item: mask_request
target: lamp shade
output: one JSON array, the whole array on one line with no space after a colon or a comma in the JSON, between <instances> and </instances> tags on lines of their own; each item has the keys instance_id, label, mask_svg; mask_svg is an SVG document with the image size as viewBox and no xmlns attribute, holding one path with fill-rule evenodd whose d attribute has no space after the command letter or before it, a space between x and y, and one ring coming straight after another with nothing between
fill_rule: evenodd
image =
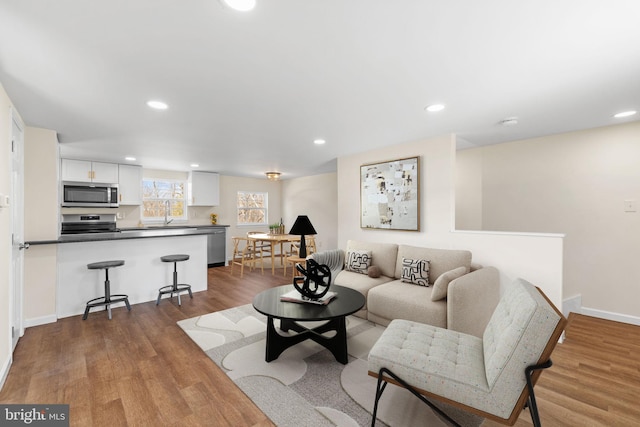
<instances>
[{"instance_id":1,"label":"lamp shade","mask_svg":"<svg viewBox=\"0 0 640 427\"><path fill-rule=\"evenodd\" d=\"M313 235L317 234L317 233L310 221L307 215L299 215L295 221L289 233L293 235Z\"/></svg>"},{"instance_id":2,"label":"lamp shade","mask_svg":"<svg viewBox=\"0 0 640 427\"><path fill-rule=\"evenodd\" d=\"M299 215L293 225L289 233L293 235L301 235L300 241L299 256L301 258L306 258L307 254L306 247L306 242L305 235L313 235L317 234L307 215Z\"/></svg>"}]
</instances>

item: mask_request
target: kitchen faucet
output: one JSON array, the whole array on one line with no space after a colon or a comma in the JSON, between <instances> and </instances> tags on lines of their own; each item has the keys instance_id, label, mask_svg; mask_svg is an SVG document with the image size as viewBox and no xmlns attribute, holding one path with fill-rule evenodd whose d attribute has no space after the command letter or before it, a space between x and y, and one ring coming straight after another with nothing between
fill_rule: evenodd
<instances>
[{"instance_id":1,"label":"kitchen faucet","mask_svg":"<svg viewBox=\"0 0 640 427\"><path fill-rule=\"evenodd\" d=\"M164 225L167 225L173 221L173 219L168 219L168 214L170 210L170 202L171 201L167 200L165 202L165 212Z\"/></svg>"}]
</instances>

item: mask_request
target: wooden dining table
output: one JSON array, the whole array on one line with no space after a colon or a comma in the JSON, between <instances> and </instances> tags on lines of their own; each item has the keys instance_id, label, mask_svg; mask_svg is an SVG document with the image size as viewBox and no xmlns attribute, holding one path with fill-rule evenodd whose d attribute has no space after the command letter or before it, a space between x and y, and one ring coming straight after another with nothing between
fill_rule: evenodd
<instances>
[{"instance_id":1,"label":"wooden dining table","mask_svg":"<svg viewBox=\"0 0 640 427\"><path fill-rule=\"evenodd\" d=\"M299 242L301 236L297 235L285 234L275 234L263 233L261 234L251 234L247 236L250 239L260 242L268 242L270 245L271 251L271 259L272 275L276 274L275 273L275 248L279 243L280 247L280 252L279 257L282 265L284 266L284 244L292 242Z\"/></svg>"}]
</instances>

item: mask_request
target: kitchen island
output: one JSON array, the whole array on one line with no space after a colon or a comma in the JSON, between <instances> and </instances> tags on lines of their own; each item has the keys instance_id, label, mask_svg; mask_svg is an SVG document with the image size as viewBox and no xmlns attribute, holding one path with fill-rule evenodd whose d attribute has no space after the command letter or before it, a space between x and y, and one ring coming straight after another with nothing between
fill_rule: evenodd
<instances>
[{"instance_id":1,"label":"kitchen island","mask_svg":"<svg viewBox=\"0 0 640 427\"><path fill-rule=\"evenodd\" d=\"M87 270L87 264L100 261L124 259L125 265L109 271L112 294L128 294L131 304L153 301L157 298L159 288L172 283L173 263L165 263L160 260L161 256L173 254L187 254L191 259L177 264L179 282L190 284L194 293L207 290L207 241L210 234L221 229L225 230L224 226L170 226L124 229L119 232L107 233L64 235L56 240L27 242L31 245L57 244L56 317L60 318L72 316L83 313L87 300L104 295L104 270Z\"/></svg>"}]
</instances>

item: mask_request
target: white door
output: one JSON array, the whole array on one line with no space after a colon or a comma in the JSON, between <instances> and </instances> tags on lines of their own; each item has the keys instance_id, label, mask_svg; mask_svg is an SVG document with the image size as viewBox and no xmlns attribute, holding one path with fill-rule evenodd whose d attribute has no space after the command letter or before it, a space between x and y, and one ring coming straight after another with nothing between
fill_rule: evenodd
<instances>
[{"instance_id":1,"label":"white door","mask_svg":"<svg viewBox=\"0 0 640 427\"><path fill-rule=\"evenodd\" d=\"M10 301L12 336L12 344L14 350L19 338L24 334L23 321L23 300L24 264L24 202L23 198L24 192L23 168L24 162L24 125L15 111L11 110L12 120L12 135L11 140L12 148L12 184L10 197L12 232L12 285L10 289Z\"/></svg>"}]
</instances>

